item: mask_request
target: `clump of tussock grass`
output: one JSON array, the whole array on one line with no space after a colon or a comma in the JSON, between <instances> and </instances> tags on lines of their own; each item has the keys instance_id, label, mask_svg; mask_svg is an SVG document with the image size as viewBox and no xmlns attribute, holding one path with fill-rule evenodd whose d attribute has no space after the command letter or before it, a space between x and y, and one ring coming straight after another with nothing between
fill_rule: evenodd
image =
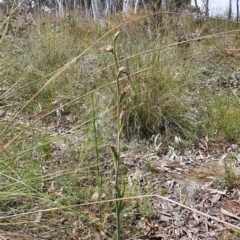
<instances>
[{"instance_id":1,"label":"clump of tussock grass","mask_svg":"<svg viewBox=\"0 0 240 240\"><path fill-rule=\"evenodd\" d=\"M239 120L240 115L239 106L239 98L235 95L233 95L228 93L224 93L215 97L210 107L210 118L213 124L213 127L209 128L208 130L211 135L221 139L221 138L225 138L231 141L239 143L240 140L239 135L239 128L240 124Z\"/></svg>"},{"instance_id":2,"label":"clump of tussock grass","mask_svg":"<svg viewBox=\"0 0 240 240\"><path fill-rule=\"evenodd\" d=\"M53 75L55 70L59 68L72 59L86 48L88 44L94 41L94 37L90 42L92 36L89 26L81 26L72 18L67 18L62 20L58 20L50 17L47 17L35 22L35 27L30 31L28 38L20 39L16 38L10 43L3 43L2 47L8 54L1 63L3 70L0 75L9 77L4 81L6 87L14 86L8 94L9 98L14 97L18 102L22 102L38 91L45 82ZM60 95L76 96L77 94L81 94L81 90L86 92L86 89L79 86L87 84L80 84L86 76L81 72L85 67L85 75L95 58L87 57L80 59L78 63L72 66L61 76L48 87L37 97L38 101L34 101L36 106L40 101L42 109L49 108L52 102ZM30 111L37 111L36 107L33 107ZM64 84L65 88L61 88Z\"/></svg>"},{"instance_id":3,"label":"clump of tussock grass","mask_svg":"<svg viewBox=\"0 0 240 240\"><path fill-rule=\"evenodd\" d=\"M180 81L173 79L173 74L170 69L166 69L166 65L164 68L156 70L153 68L150 72L146 74L145 81L141 81L134 86L134 94L135 92L134 100L139 107L135 108L129 114L129 118L128 127L130 130L132 125L137 127L132 129L135 133L139 133L146 137L157 133L168 134L172 131L172 134L177 133L177 131L183 131L182 134L184 134L184 130L186 125L182 125L186 119L184 117L188 110L185 106L187 100L184 101L182 97L186 90L186 87L184 90L184 84ZM137 77L135 81L138 81Z\"/></svg>"}]
</instances>

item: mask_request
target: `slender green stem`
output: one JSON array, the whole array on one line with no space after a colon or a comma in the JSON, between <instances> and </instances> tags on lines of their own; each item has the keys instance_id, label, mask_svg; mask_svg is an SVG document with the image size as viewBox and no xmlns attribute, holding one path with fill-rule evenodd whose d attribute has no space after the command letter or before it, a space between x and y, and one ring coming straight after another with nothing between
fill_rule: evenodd
<instances>
[{"instance_id":1,"label":"slender green stem","mask_svg":"<svg viewBox=\"0 0 240 240\"><path fill-rule=\"evenodd\" d=\"M115 172L115 197L118 198L123 198L124 196L125 189L125 185L121 186L119 182L119 177L120 155L120 151L121 135L123 127L123 120L125 106L122 106L122 100L126 92L121 93L120 84L120 77L122 73L126 74L129 79L129 74L125 72L124 68L123 67L119 68L118 62L118 58L116 48L116 40L119 35L119 32L117 32L114 37L113 43L113 47L111 46L107 46L103 48L102 49L113 54L114 58L114 62L116 70L116 94L117 116L117 134L116 145L111 144L109 145L111 149L113 157L114 168ZM122 201L116 201L115 205L116 215L116 225L117 229L116 238L118 240L120 240L120 214L122 210Z\"/></svg>"},{"instance_id":2,"label":"slender green stem","mask_svg":"<svg viewBox=\"0 0 240 240\"><path fill-rule=\"evenodd\" d=\"M119 70L117 54L116 49L116 40L118 35L115 35L114 40L113 52L115 64L117 75L116 81L117 103L117 150L116 148L117 154L115 160L115 178L116 198L117 198L121 197L121 193L118 178L119 173L120 157L120 146L121 130L121 126L120 113L121 109L120 90L120 80L119 82L120 77ZM116 202L116 224L117 230L116 239L119 240L120 240L120 220L121 204L120 202Z\"/></svg>"},{"instance_id":3,"label":"slender green stem","mask_svg":"<svg viewBox=\"0 0 240 240\"><path fill-rule=\"evenodd\" d=\"M119 204L117 208L116 211L116 221L117 227L116 225L117 229L117 233L116 240L120 240L120 211L118 211L119 209ZM118 204L120 203L116 203Z\"/></svg>"},{"instance_id":4,"label":"slender green stem","mask_svg":"<svg viewBox=\"0 0 240 240\"><path fill-rule=\"evenodd\" d=\"M0 44L2 43L3 39L7 33L9 29L10 27L11 29L11 24L13 13L17 10L18 6L16 6L16 1L14 0L14 1L11 8L9 15L4 21L0 27L0 29L1 31L4 26L5 28L2 35L0 39Z\"/></svg>"},{"instance_id":5,"label":"slender green stem","mask_svg":"<svg viewBox=\"0 0 240 240\"><path fill-rule=\"evenodd\" d=\"M93 124L94 137L95 145L95 150L96 154L97 166L98 166L97 168L98 178L99 176L99 157L98 144L97 137L96 122L95 110L94 99L94 93L92 93L92 108Z\"/></svg>"}]
</instances>

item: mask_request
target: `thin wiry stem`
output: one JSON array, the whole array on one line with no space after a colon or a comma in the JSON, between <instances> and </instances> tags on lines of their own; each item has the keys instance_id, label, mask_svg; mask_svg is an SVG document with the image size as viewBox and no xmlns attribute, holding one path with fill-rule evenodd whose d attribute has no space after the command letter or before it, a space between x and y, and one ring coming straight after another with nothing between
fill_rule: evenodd
<instances>
[{"instance_id":1,"label":"thin wiry stem","mask_svg":"<svg viewBox=\"0 0 240 240\"><path fill-rule=\"evenodd\" d=\"M116 95L117 107L117 150L116 148L117 153L114 160L115 162L115 188L116 198L122 197L121 196L118 191L121 191L119 184L118 173L119 175L120 155L120 147L121 129L120 110L121 106L120 97L120 76L117 56L116 47L116 40L118 36L119 32L115 35L113 43L114 44L113 48L113 52L115 65L117 75L116 82L116 89L117 97ZM120 240L120 218L121 206L121 202L117 202L115 203L116 217L116 226L117 230L116 237L117 240Z\"/></svg>"}]
</instances>

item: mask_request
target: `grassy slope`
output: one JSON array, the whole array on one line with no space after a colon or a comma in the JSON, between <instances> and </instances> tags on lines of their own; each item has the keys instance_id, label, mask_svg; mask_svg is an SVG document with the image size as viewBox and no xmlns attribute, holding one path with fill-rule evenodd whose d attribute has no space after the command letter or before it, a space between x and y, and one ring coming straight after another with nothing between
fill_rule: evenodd
<instances>
[{"instance_id":1,"label":"grassy slope","mask_svg":"<svg viewBox=\"0 0 240 240\"><path fill-rule=\"evenodd\" d=\"M107 26L103 29L94 23L80 23L71 17L61 20L45 18L35 22L34 27L26 32L26 36L7 38L0 44L1 112L0 126L1 134L1 153L0 176L1 216L16 215L9 222L6 218L0 221L1 229L18 233L25 225L26 232L51 239L68 239L83 235L87 240L90 233L99 232L93 223L97 222L97 227L106 231L107 225L111 225L113 205L109 204L80 209L71 207L61 210L61 207L88 202L97 188L96 176L99 171L103 179L102 191L105 199L113 199L112 184L112 161L108 144L116 139L116 128L114 123L116 104L115 75L112 64L113 60L111 54L98 50L103 46L111 44L115 30L98 41L100 37L116 26L121 19L109 20ZM117 45L121 61L120 66L124 66L132 74L131 83L131 91L126 100L126 120L122 151L141 147L147 148L145 143L156 136L161 136L160 155L168 145L175 146L176 136L182 138L179 146L183 152L198 139L207 136L214 141L228 141L239 144L240 140L239 128L240 124L239 91L240 82L239 57L238 49L240 42L239 24L221 20L211 19L198 23L189 18L180 19L176 17L166 16L163 20L163 25L159 26L152 17L143 18L119 27L120 35ZM21 216L17 214L55 207L58 211ZM137 183L133 188L128 188L126 196L142 194ZM139 209L139 216L146 216L149 208L146 201ZM96 41L98 42L74 62L70 62ZM122 180L127 182L126 167L121 167ZM49 79L53 79L42 91L36 94ZM135 201L125 207L125 212L134 207ZM114 228L108 228L108 235L114 235ZM189 42L178 45L185 37ZM126 78L122 79L122 87L126 86ZM133 21L134 17L124 20Z\"/></svg>"}]
</instances>

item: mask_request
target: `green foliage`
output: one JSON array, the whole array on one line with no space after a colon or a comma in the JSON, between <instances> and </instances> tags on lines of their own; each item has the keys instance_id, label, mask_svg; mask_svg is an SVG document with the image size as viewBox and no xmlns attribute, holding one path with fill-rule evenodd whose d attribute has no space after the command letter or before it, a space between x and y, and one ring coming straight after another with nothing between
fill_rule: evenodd
<instances>
[{"instance_id":1,"label":"green foliage","mask_svg":"<svg viewBox=\"0 0 240 240\"><path fill-rule=\"evenodd\" d=\"M189 110L186 106L188 100L183 97L187 89L186 82L182 82L181 79L173 79L173 73L165 66L161 66L160 69L154 69L149 73L147 74L143 81L139 80L136 78L133 90L135 94L133 97L135 103L134 105L139 107L134 108L129 114L128 128L133 130L134 133L139 133L140 136L148 137L154 134L161 133L168 137L177 133L181 134L183 136L187 136L194 124L189 124L189 120L186 116Z\"/></svg>"},{"instance_id":2,"label":"green foliage","mask_svg":"<svg viewBox=\"0 0 240 240\"><path fill-rule=\"evenodd\" d=\"M232 232L225 230L223 230L222 233L222 239L225 240L236 240L238 238L239 232L240 231L234 230Z\"/></svg>"},{"instance_id":3,"label":"green foliage","mask_svg":"<svg viewBox=\"0 0 240 240\"><path fill-rule=\"evenodd\" d=\"M224 93L219 96L216 96L210 108L210 113L212 125L210 129L212 134L214 134L218 137L223 137L231 141L239 143L240 141L240 128L239 130L240 122L240 117L239 98L235 96L227 93Z\"/></svg>"},{"instance_id":4,"label":"green foliage","mask_svg":"<svg viewBox=\"0 0 240 240\"><path fill-rule=\"evenodd\" d=\"M224 183L225 185L226 186L231 189L232 188L239 187L240 185L240 177L236 173L232 167L230 167L226 166L225 173Z\"/></svg>"}]
</instances>

